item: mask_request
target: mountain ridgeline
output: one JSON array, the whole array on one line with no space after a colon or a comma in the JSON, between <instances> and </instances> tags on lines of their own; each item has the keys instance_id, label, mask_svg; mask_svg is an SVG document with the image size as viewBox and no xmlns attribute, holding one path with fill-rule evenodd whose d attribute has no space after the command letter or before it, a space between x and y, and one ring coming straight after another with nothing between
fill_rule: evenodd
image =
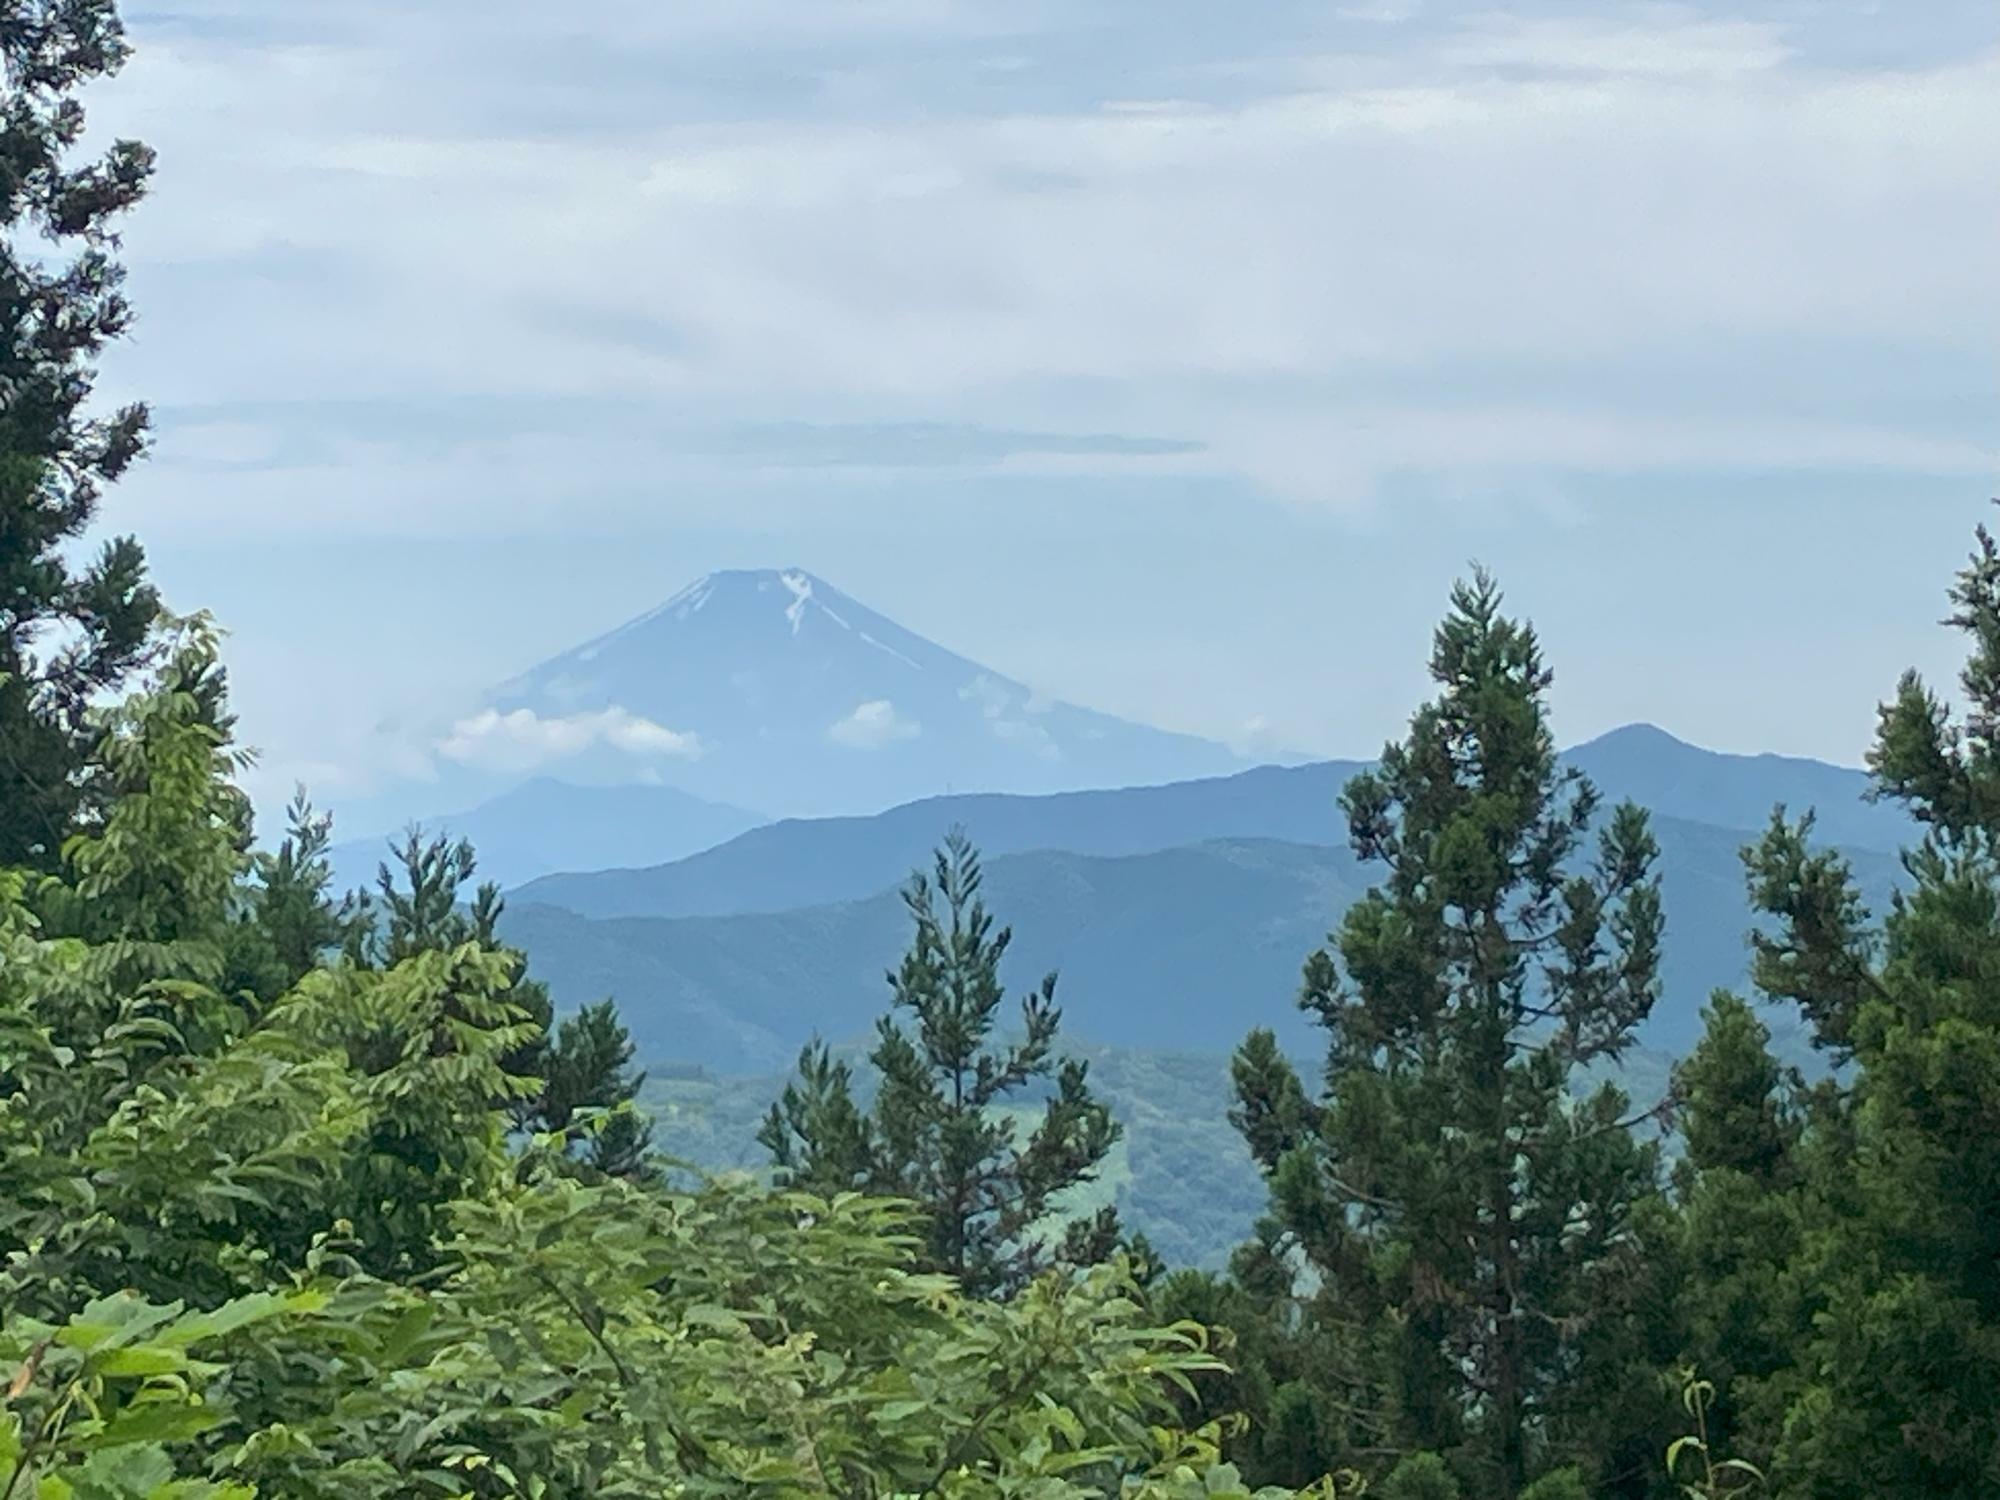
<instances>
[{"instance_id":1,"label":"mountain ridgeline","mask_svg":"<svg viewBox=\"0 0 2000 1500\"><path fill-rule=\"evenodd\" d=\"M1223 1052L1262 1021L1303 1044L1309 1028L1292 1007L1301 960L1376 877L1347 850L1336 798L1358 765L1327 763L1178 784L1041 797L967 796L916 802L873 817L786 821L756 828L707 852L652 868L545 877L512 893L504 931L530 954L561 1005L614 994L646 1057L727 1072L763 1072L782 1064L813 1034L840 1041L862 1034L881 1003L883 970L896 952L901 915L895 890L947 827L963 826L987 854L996 904L1019 929L1009 977L1022 986L1054 967L1075 1033L1105 1045ZM1668 911L1664 1000L1642 1033L1643 1045L1674 1056L1693 1042L1710 991L1744 982L1750 922L1740 852L1778 805L1817 812L1824 835L1847 846L1866 892L1879 906L1897 876L1892 850L1909 830L1897 812L1862 801L1862 774L1809 761L1711 754L1642 726L1579 746L1568 755L1613 800L1629 797L1657 809Z\"/></svg>"},{"instance_id":2,"label":"mountain ridgeline","mask_svg":"<svg viewBox=\"0 0 2000 1500\"><path fill-rule=\"evenodd\" d=\"M895 883L922 862L944 828L964 825L989 856L1047 850L1106 857L1145 854L1213 840L1252 839L1344 847L1347 838L1337 799L1362 762L1330 761L1294 767L1264 766L1222 778L1035 797L983 794L922 799L873 816L787 820L754 829L711 850L641 869L591 870L547 876L520 889L518 900L560 906L586 916L694 916L779 911L864 897ZM1911 825L1899 811L1867 802L1864 773L1804 759L1723 754L1695 748L1649 725L1624 728L1571 750L1565 759L1593 778L1608 801L1634 800L1659 816L1746 833L1762 830L1776 807L1815 811L1821 836L1846 847L1893 852L1909 835Z\"/></svg>"},{"instance_id":3,"label":"mountain ridgeline","mask_svg":"<svg viewBox=\"0 0 2000 1500\"><path fill-rule=\"evenodd\" d=\"M1338 790L1361 764L1281 757L1257 766L1227 747L1076 707L924 638L810 573L797 568L713 572L628 623L556 655L417 729L430 778L335 804L344 841L334 861L344 882L366 877L391 836L411 824L474 839L485 875L511 887L563 875L527 896L594 915L678 916L779 910L866 895L901 878L948 825L965 824L991 856L1042 849L1125 856L1229 837L1339 844ZM1895 812L1862 804L1860 774L1808 761L1707 754L1641 725L1578 747L1570 757L1615 796L1629 796L1664 816L1734 828L1759 828L1777 802L1822 809L1824 835L1843 845L1893 849L1905 825Z\"/></svg>"}]
</instances>

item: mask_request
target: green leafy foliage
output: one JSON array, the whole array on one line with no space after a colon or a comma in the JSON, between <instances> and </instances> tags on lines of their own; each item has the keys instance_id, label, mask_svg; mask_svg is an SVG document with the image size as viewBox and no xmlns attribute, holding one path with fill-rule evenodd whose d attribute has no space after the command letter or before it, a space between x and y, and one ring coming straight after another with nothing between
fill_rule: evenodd
<instances>
[{"instance_id":1,"label":"green leafy foliage","mask_svg":"<svg viewBox=\"0 0 2000 1500\"><path fill-rule=\"evenodd\" d=\"M295 817L289 854L247 859L231 753L204 691L214 642L198 625L187 628L152 692L121 707L100 743L106 775L120 788L99 831L72 841L63 875L0 875L0 1365L14 1371L0 1427L0 1493L87 1496L887 1495L1250 1495L1220 1458L1220 1434L1175 1431L1172 1395L1219 1366L1202 1327L1154 1323L1125 1262L1023 1282L1001 1306L926 1268L921 1213L887 1199L771 1192L744 1181L670 1193L651 1174L608 1174L572 1151L586 1108L561 1071L618 1072L630 1054L609 1011L576 1018L554 1041L524 1007L520 956L490 944L492 902L446 906L460 861L415 847L410 881L385 886L386 923L343 949L332 941L344 921L317 879L310 817ZM312 963L289 987L229 987L230 953L284 954ZM549 1116L523 1151L508 1147L524 1099ZM511 1071L523 1055L554 1061L548 1080Z\"/></svg>"},{"instance_id":2,"label":"green leafy foliage","mask_svg":"<svg viewBox=\"0 0 2000 1500\"><path fill-rule=\"evenodd\" d=\"M1462 1500L1463 1488L1444 1460L1437 1454L1425 1452L1411 1455L1399 1461L1382 1482L1379 1490L1383 1500Z\"/></svg>"},{"instance_id":3,"label":"green leafy foliage","mask_svg":"<svg viewBox=\"0 0 2000 1500\"><path fill-rule=\"evenodd\" d=\"M630 1106L645 1081L631 1066L634 1048L613 1004L590 1004L557 1025L547 987L528 976L527 956L502 944L497 932L505 907L496 884L481 883L468 903L463 893L474 877L478 862L470 844L411 830L394 849L396 864L379 866L375 892L342 918L342 946L358 967L384 968L426 953L450 953L469 945L504 956L509 972L505 1000L527 1024L503 1063L508 1079L535 1079L534 1087L500 1086L515 1130L566 1133L594 1170L634 1177L649 1170L650 1129Z\"/></svg>"},{"instance_id":4,"label":"green leafy foliage","mask_svg":"<svg viewBox=\"0 0 2000 1500\"><path fill-rule=\"evenodd\" d=\"M191 1312L178 1302L159 1306L127 1293L92 1301L59 1326L21 1318L0 1337L0 1362L17 1371L8 1389L6 1416L0 1420L0 1470L8 1497L20 1493L54 1497L183 1496L238 1500L255 1492L241 1484L176 1479L170 1446L195 1442L228 1422L228 1409L208 1396L228 1368L203 1352L260 1323L315 1312L324 1300L314 1293L260 1294L242 1296L207 1312Z\"/></svg>"},{"instance_id":5,"label":"green leafy foliage","mask_svg":"<svg viewBox=\"0 0 2000 1500\"><path fill-rule=\"evenodd\" d=\"M1690 1371L1683 1378L1683 1403L1693 1430L1668 1445L1665 1466L1685 1500L1720 1500L1729 1496L1746 1497L1764 1487L1764 1474L1748 1461L1716 1456L1711 1437L1710 1413L1716 1400L1716 1386Z\"/></svg>"},{"instance_id":6,"label":"green leafy foliage","mask_svg":"<svg viewBox=\"0 0 2000 1500\"><path fill-rule=\"evenodd\" d=\"M1570 1466L1546 1472L1523 1489L1522 1500L1590 1500L1591 1491L1578 1466Z\"/></svg>"}]
</instances>

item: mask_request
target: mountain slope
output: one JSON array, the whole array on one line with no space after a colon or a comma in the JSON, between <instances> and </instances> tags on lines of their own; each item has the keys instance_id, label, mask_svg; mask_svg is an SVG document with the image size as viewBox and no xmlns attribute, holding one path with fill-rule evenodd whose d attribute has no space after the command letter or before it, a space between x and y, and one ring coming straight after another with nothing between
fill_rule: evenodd
<instances>
[{"instance_id":1,"label":"mountain slope","mask_svg":"<svg viewBox=\"0 0 2000 1500\"><path fill-rule=\"evenodd\" d=\"M1094 1089L1126 1131L1096 1182L1082 1191L1079 1208L1114 1202L1125 1225L1143 1233L1169 1265L1222 1268L1233 1248L1247 1240L1267 1201L1267 1188L1241 1136L1228 1121L1233 1098L1228 1056L1215 1053L1181 1053L1072 1044L1064 1049L1087 1060ZM755 1139L765 1114L791 1078L782 1070L763 1075L734 1077L676 1075L649 1079L639 1101L654 1120L656 1144L665 1155L711 1171L768 1170L769 1152ZM856 1067L858 1092L867 1097L871 1082L863 1048L849 1049L846 1058Z\"/></svg>"},{"instance_id":2,"label":"mountain slope","mask_svg":"<svg viewBox=\"0 0 2000 1500\"><path fill-rule=\"evenodd\" d=\"M584 866L608 869L677 860L717 845L763 823L761 816L739 808L708 802L672 788L642 785L601 787L576 786L538 778L468 810L419 820L427 832L471 839L478 855L479 876L510 887L556 870ZM330 851L338 890L372 885L377 867L388 855L390 837L347 840Z\"/></svg>"},{"instance_id":3,"label":"mountain slope","mask_svg":"<svg viewBox=\"0 0 2000 1500\"><path fill-rule=\"evenodd\" d=\"M686 916L778 911L865 896L894 884L923 862L949 827L963 826L989 858L1039 849L1100 856L1139 855L1217 839L1276 839L1306 845L1344 842L1336 796L1358 763L1326 763L1300 768L1262 767L1226 778L1035 797L980 793L927 799L866 817L790 820L766 825L688 859L643 870L592 870L548 876L521 889L517 900L561 906L590 916Z\"/></svg>"},{"instance_id":4,"label":"mountain slope","mask_svg":"<svg viewBox=\"0 0 2000 1500\"><path fill-rule=\"evenodd\" d=\"M496 689L441 740L441 755L471 775L531 758L560 766L566 779L611 782L651 777L713 799L798 814L872 810L958 787L1036 792L1176 780L1239 768L1245 763L1225 747L1046 699L1023 684L921 638L801 569L713 573L645 615L540 665Z\"/></svg>"},{"instance_id":5,"label":"mountain slope","mask_svg":"<svg viewBox=\"0 0 2000 1500\"><path fill-rule=\"evenodd\" d=\"M1915 838L1914 824L1898 805L1865 801L1869 781L1865 772L1809 759L1768 754L1740 755L1697 748L1652 725L1638 724L1618 729L1567 752L1566 760L1588 773L1607 794L1630 799L1661 814L1746 830L1762 830L1776 805L1784 804L1793 816L1814 810L1819 838L1841 846L1896 851Z\"/></svg>"},{"instance_id":6,"label":"mountain slope","mask_svg":"<svg viewBox=\"0 0 2000 1500\"><path fill-rule=\"evenodd\" d=\"M986 886L993 910L1016 930L1008 981L1019 990L1058 967L1067 1027L1075 1036L1109 1045L1211 1052L1232 1048L1252 1026L1271 1025L1296 1044L1309 1045L1309 1030L1293 1004L1301 962L1369 881L1345 849L1261 840L1231 840L1117 858L1042 851L989 859ZM907 920L894 889L859 900L774 913L668 918L588 918L547 905L512 902L503 928L564 1007L614 995L646 1059L701 1065L730 1073L783 1068L809 1036L843 1040L862 1036L886 1002L885 972L905 945ZM1652 1048L1677 1055L1699 1034L1698 1012L1714 988L1743 982L1747 913L1737 831L1660 819L1667 916L1666 995L1643 1039ZM1860 851L1853 856L1864 887L1879 903L1897 872L1891 857Z\"/></svg>"},{"instance_id":7,"label":"mountain slope","mask_svg":"<svg viewBox=\"0 0 2000 1500\"><path fill-rule=\"evenodd\" d=\"M1114 859L1042 851L987 861L987 894L997 915L1015 928L1008 980L1022 989L1059 966L1066 1028L1075 1035L1115 1043L1210 1050L1229 1045L1261 1018L1296 1028L1289 1002L1300 962L1333 913L1359 892L1351 857L1335 850L1244 840ZM812 1034L842 1041L864 1035L887 1000L884 975L906 944L908 919L894 888L862 900L776 913L670 919L626 918L593 921L551 907L510 903L502 935L524 949L562 1007L612 992L645 1057L697 1063L725 1071L759 1071L787 1064Z\"/></svg>"},{"instance_id":8,"label":"mountain slope","mask_svg":"<svg viewBox=\"0 0 2000 1500\"><path fill-rule=\"evenodd\" d=\"M1274 839L1303 844L1345 845L1346 833L1337 797L1360 763L1326 762L1298 767L1262 767L1226 777L1164 785L1038 797L970 795L924 800L866 818L791 820L768 825L686 860L648 869L565 873L534 882L519 893L519 900L562 906L589 916L682 916L775 911L866 896L904 878L953 824L964 826L988 857L1042 849L1111 856L1147 853L1215 839ZM1895 808L1866 805L1864 773L1814 762L1720 755L1684 744L1656 730L1636 726L1575 748L1565 758L1591 773L1608 800L1631 797L1661 816L1735 830L1739 844L1766 824L1775 803L1819 810L1821 835L1829 842L1892 851L1910 835L1909 821Z\"/></svg>"}]
</instances>

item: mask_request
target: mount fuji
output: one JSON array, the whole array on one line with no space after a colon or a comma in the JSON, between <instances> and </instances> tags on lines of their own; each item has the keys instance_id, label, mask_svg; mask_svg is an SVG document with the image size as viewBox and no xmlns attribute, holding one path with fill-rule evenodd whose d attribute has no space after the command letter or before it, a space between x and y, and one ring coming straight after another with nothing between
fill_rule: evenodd
<instances>
[{"instance_id":1,"label":"mount fuji","mask_svg":"<svg viewBox=\"0 0 2000 1500\"><path fill-rule=\"evenodd\" d=\"M1133 723L1054 700L909 631L803 569L714 572L624 626L552 658L493 690L437 740L434 751L448 778L472 789L531 774L596 785L644 782L785 817L872 812L916 798L966 790L1036 793L1174 781L1241 770L1250 763L1222 745Z\"/></svg>"}]
</instances>

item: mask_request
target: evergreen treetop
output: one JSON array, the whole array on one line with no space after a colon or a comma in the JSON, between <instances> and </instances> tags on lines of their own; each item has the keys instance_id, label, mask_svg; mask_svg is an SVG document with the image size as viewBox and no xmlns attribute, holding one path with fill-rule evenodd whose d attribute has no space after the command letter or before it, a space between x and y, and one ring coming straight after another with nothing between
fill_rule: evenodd
<instances>
[{"instance_id":1,"label":"evergreen treetop","mask_svg":"<svg viewBox=\"0 0 2000 1500\"><path fill-rule=\"evenodd\" d=\"M140 405L95 415L91 405L100 351L131 327L114 225L142 196L153 169L153 153L135 141L115 141L95 160L72 159L86 126L78 91L122 68L129 50L112 0L12 0L0 8L0 63L6 86L0 113L0 864L56 869L65 839L101 811L105 795L91 781L88 748L103 731L91 710L155 657L160 606L136 541L116 538L79 566L71 550L94 522L103 487L123 473L142 450L148 417Z\"/></svg>"},{"instance_id":2,"label":"evergreen treetop","mask_svg":"<svg viewBox=\"0 0 2000 1500\"><path fill-rule=\"evenodd\" d=\"M1504 616L1498 586L1483 572L1455 589L1429 663L1439 693L1341 798L1357 854L1384 868L1383 880L1350 908L1331 946L1308 959L1301 1001L1329 1034L1325 1097L1314 1105L1268 1034L1254 1034L1237 1058L1238 1123L1271 1183L1272 1209L1241 1275L1280 1298L1292 1296L1300 1256L1317 1282L1300 1315L1350 1330L1340 1375L1318 1382L1326 1426L1354 1452L1449 1454L1480 1494L1519 1496L1536 1470L1603 1447L1587 1429L1626 1396L1641 1361L1628 1333L1641 1207L1656 1191L1655 1151L1633 1136L1624 1096L1609 1086L1580 1101L1571 1086L1581 1065L1619 1058L1655 1002L1662 919L1654 844L1643 811L1624 805L1600 820L1596 790L1558 761L1545 702L1551 681L1532 628Z\"/></svg>"},{"instance_id":3,"label":"evergreen treetop","mask_svg":"<svg viewBox=\"0 0 2000 1500\"><path fill-rule=\"evenodd\" d=\"M1870 920L1840 855L1812 848L1810 820L1778 820L1749 858L1753 896L1770 927L1759 939L1758 980L1775 999L1798 1002L1821 1043L1851 1064L1851 1088L1815 1101L1802 1154L1808 1174L1798 1246L1787 1268L1796 1331L1762 1412L1779 1494L1840 1500L1897 1492L1964 1498L1993 1493L2000 1476L2000 1154L2000 598L2000 547L1982 526L1971 559L1952 587L1950 624L1969 641L1957 715L1912 671L1883 706L1870 762L1876 795L1903 803L1925 831L1904 857L1905 882L1879 926Z\"/></svg>"},{"instance_id":4,"label":"evergreen treetop","mask_svg":"<svg viewBox=\"0 0 2000 1500\"><path fill-rule=\"evenodd\" d=\"M1072 1223L1053 1241L1050 1222L1063 1192L1092 1181L1120 1130L1090 1089L1084 1061L1057 1057L1055 1047L1061 1019L1053 973L1020 1002L1018 1036L1004 1040L1001 964L1011 942L1011 929L996 927L982 897L983 874L977 852L961 830L953 830L936 853L931 873L914 875L903 895L914 930L910 947L889 977L894 1007L881 1020L870 1061L878 1082L872 1109L864 1113L854 1100L852 1070L818 1043L805 1049L797 1079L773 1106L760 1136L786 1182L822 1191L864 1189L916 1202L925 1227L928 1262L980 1297L1017 1291L1052 1260L1088 1264L1105 1258L1118 1239L1112 1210ZM1023 1136L1011 1110L1032 1088L1041 1091L1040 1113Z\"/></svg>"}]
</instances>

